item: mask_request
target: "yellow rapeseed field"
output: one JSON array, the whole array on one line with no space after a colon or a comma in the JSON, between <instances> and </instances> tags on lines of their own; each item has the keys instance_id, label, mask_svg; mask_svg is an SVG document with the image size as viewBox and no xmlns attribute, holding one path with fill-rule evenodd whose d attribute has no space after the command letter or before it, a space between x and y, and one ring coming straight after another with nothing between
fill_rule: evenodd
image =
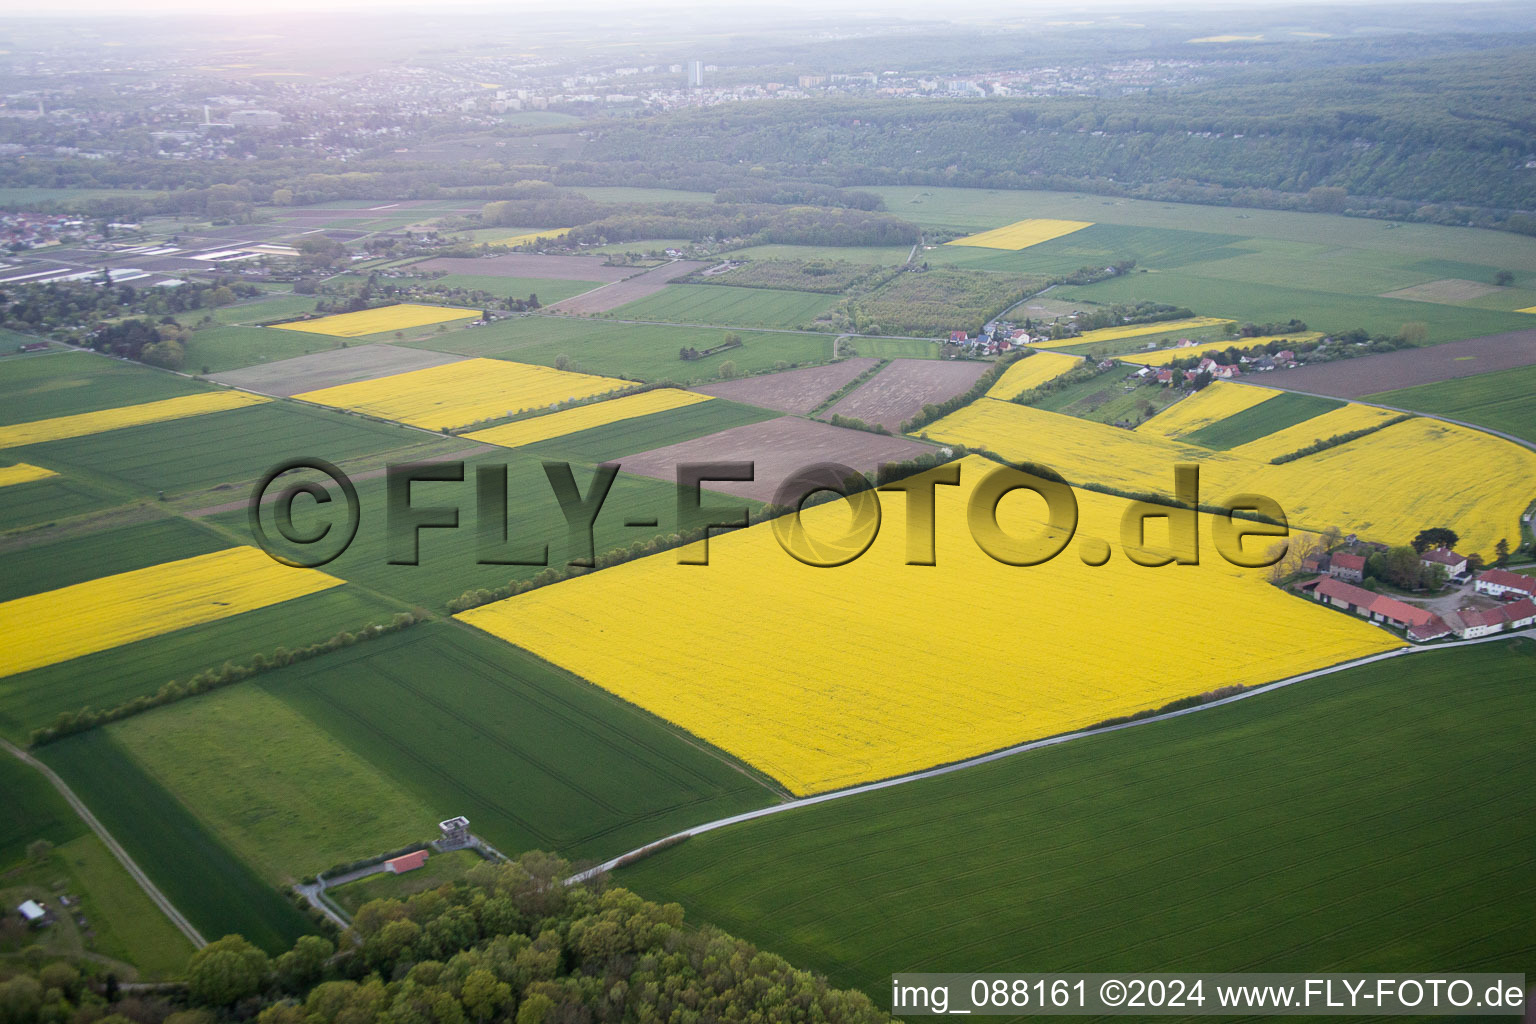
<instances>
[{"instance_id":1,"label":"yellow rapeseed field","mask_svg":"<svg viewBox=\"0 0 1536 1024\"><path fill-rule=\"evenodd\" d=\"M1532 306L1516 310L1517 312L1533 314L1536 314L1536 306Z\"/></svg>"},{"instance_id":2,"label":"yellow rapeseed field","mask_svg":"<svg viewBox=\"0 0 1536 1024\"><path fill-rule=\"evenodd\" d=\"M233 390L220 390L88 413L38 420L0 427L0 449L76 437L145 424L194 416L269 402L269 398Z\"/></svg>"},{"instance_id":3,"label":"yellow rapeseed field","mask_svg":"<svg viewBox=\"0 0 1536 1024\"><path fill-rule=\"evenodd\" d=\"M0 487L32 482L58 475L52 470L23 463L0 467Z\"/></svg>"},{"instance_id":4,"label":"yellow rapeseed field","mask_svg":"<svg viewBox=\"0 0 1536 1024\"><path fill-rule=\"evenodd\" d=\"M611 423L684 407L711 400L711 396L675 389L657 389L638 394L576 407L467 434L468 438L509 448L515 448Z\"/></svg>"},{"instance_id":5,"label":"yellow rapeseed field","mask_svg":"<svg viewBox=\"0 0 1536 1024\"><path fill-rule=\"evenodd\" d=\"M1234 346L1242 351L1274 341L1284 341L1290 343L1300 343L1314 340L1322 336L1319 331L1292 335L1243 338L1204 343L1181 348L1169 348L1128 354L1117 357L1127 362L1157 366L1164 365L1175 360L1204 355L1214 351L1223 351Z\"/></svg>"},{"instance_id":6,"label":"yellow rapeseed field","mask_svg":"<svg viewBox=\"0 0 1536 1024\"><path fill-rule=\"evenodd\" d=\"M569 227L565 228L558 228L542 229L513 236L491 240L487 244L502 247L510 247L535 242L538 238L559 239L573 229Z\"/></svg>"},{"instance_id":7,"label":"yellow rapeseed field","mask_svg":"<svg viewBox=\"0 0 1536 1024\"><path fill-rule=\"evenodd\" d=\"M1088 331L1076 337L1042 343L1036 346L1040 348L1061 348L1117 340L1145 335L1194 330L1233 322L1227 319L1211 317L1195 317L1183 319L1122 326Z\"/></svg>"},{"instance_id":8,"label":"yellow rapeseed field","mask_svg":"<svg viewBox=\"0 0 1536 1024\"><path fill-rule=\"evenodd\" d=\"M1126 491L1172 495L1175 464L1194 463L1201 467L1201 500L1217 504L1238 493L1261 493L1279 502L1293 525L1316 531L1332 526L1389 544L1404 544L1429 525L1451 527L1462 539L1458 549L1491 558L1497 539L1519 537L1519 517L1532 498L1531 481L1536 479L1536 453L1483 432L1426 419L1413 419L1295 461L1271 466L1266 447L1213 452L1173 440L1005 402L982 399L924 428L929 439L992 451L1009 460L1042 463L1077 484L1097 483ZM1310 444L1315 426L1298 446Z\"/></svg>"},{"instance_id":9,"label":"yellow rapeseed field","mask_svg":"<svg viewBox=\"0 0 1536 1024\"><path fill-rule=\"evenodd\" d=\"M1015 222L1011 224L950 241L946 245L981 247L1009 250L1021 250L1092 226L1092 222L1039 218L1033 218Z\"/></svg>"},{"instance_id":10,"label":"yellow rapeseed field","mask_svg":"<svg viewBox=\"0 0 1536 1024\"><path fill-rule=\"evenodd\" d=\"M936 487L936 566L906 566L906 499L887 493L879 538L861 558L834 570L805 566L783 552L768 524L714 538L708 566L679 566L672 552L637 560L463 613L458 617L568 669L746 761L800 795L888 777L1074 729L1230 684L1258 684L1401 645L1383 630L1294 598L1266 584L1259 570L1238 570L1217 557L1205 529L1202 564L1152 569L1128 563L1117 550L1103 566L1085 565L1076 539L1059 558L1034 567L1010 567L979 551L966 526L966 498L997 465L972 456L961 463L960 486ZM1124 499L1083 492L1078 538L1118 538ZM999 503L1001 526L1021 538L1039 532L1034 495L1020 491ZM812 535L840 533L850 518L842 502L807 509L804 524ZM1220 625L1203 618L1200 609L1220 609Z\"/></svg>"},{"instance_id":11,"label":"yellow rapeseed field","mask_svg":"<svg viewBox=\"0 0 1536 1024\"><path fill-rule=\"evenodd\" d=\"M987 393L987 397L1006 400L1032 389L1081 365L1082 361L1080 357L1048 352L1037 352L1020 360L1011 365Z\"/></svg>"},{"instance_id":12,"label":"yellow rapeseed field","mask_svg":"<svg viewBox=\"0 0 1536 1024\"><path fill-rule=\"evenodd\" d=\"M1158 436L1171 439L1180 437L1258 405L1283 393L1278 390L1216 380L1196 393L1182 399L1137 427L1139 433Z\"/></svg>"},{"instance_id":13,"label":"yellow rapeseed field","mask_svg":"<svg viewBox=\"0 0 1536 1024\"><path fill-rule=\"evenodd\" d=\"M344 337L354 337L399 330L479 316L478 311L416 304L398 304L348 313L331 315L311 320L274 325L277 329Z\"/></svg>"},{"instance_id":14,"label":"yellow rapeseed field","mask_svg":"<svg viewBox=\"0 0 1536 1024\"><path fill-rule=\"evenodd\" d=\"M239 547L144 568L0 603L0 635L6 636L7 652L0 675L11 675L286 601L340 585L343 581L320 571L285 567L254 547Z\"/></svg>"},{"instance_id":15,"label":"yellow rapeseed field","mask_svg":"<svg viewBox=\"0 0 1536 1024\"><path fill-rule=\"evenodd\" d=\"M1275 457L1288 454L1310 445L1319 440L1373 426L1402 414L1398 412L1355 403L1350 403L1342 407L1311 418L1230 450L1233 455L1265 462Z\"/></svg>"},{"instance_id":16,"label":"yellow rapeseed field","mask_svg":"<svg viewBox=\"0 0 1536 1024\"><path fill-rule=\"evenodd\" d=\"M447 429L545 407L573 399L582 399L634 386L632 382L495 359L476 358L305 393L294 397L311 402L369 413L376 416L429 429Z\"/></svg>"}]
</instances>

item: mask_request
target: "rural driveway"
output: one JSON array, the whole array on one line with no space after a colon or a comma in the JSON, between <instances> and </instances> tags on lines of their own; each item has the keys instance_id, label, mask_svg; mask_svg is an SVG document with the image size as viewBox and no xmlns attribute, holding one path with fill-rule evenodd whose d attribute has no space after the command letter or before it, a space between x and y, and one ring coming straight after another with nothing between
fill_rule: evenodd
<instances>
[{"instance_id":1,"label":"rural driveway","mask_svg":"<svg viewBox=\"0 0 1536 1024\"><path fill-rule=\"evenodd\" d=\"M199 950L209 943L141 870L126 851L57 774L49 767L25 751L6 740L0 739L0 745L24 763L40 772L108 848L151 900L192 943Z\"/></svg>"}]
</instances>

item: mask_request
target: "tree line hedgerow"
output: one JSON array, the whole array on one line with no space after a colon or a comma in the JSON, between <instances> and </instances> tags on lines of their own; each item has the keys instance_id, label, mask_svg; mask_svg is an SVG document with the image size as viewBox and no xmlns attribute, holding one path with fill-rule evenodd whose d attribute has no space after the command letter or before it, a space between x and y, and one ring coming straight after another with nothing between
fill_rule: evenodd
<instances>
[{"instance_id":1,"label":"tree line hedgerow","mask_svg":"<svg viewBox=\"0 0 1536 1024\"><path fill-rule=\"evenodd\" d=\"M228 661L221 666L196 673L184 682L173 680L166 682L154 695L143 695L107 709L84 708L59 714L51 725L33 730L29 742L35 747L152 709L240 682L263 673L312 659L328 653L397 632L427 620L431 617L425 610L398 613L388 622L365 625L355 632L343 631L326 640L295 649L279 647L270 655L258 654L247 663L238 664Z\"/></svg>"}]
</instances>

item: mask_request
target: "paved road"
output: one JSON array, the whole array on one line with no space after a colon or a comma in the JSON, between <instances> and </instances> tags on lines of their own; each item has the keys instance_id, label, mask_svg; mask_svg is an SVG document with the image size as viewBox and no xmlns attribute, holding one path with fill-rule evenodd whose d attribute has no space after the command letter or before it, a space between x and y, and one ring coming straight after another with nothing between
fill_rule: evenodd
<instances>
[{"instance_id":1,"label":"paved road","mask_svg":"<svg viewBox=\"0 0 1536 1024\"><path fill-rule=\"evenodd\" d=\"M1246 699L1300 682L1376 662L1419 653L1505 640L1517 636L1536 638L1536 628L1468 640L1424 646L1403 647L1290 677L1205 704L1116 725L1080 731L1022 744L941 767L815 796L792 800L768 807L711 821L652 841L569 878L568 883L580 882L600 873L610 871L621 861L656 845L702 834L720 828L802 808L886 789L948 774L1042 748L1193 714Z\"/></svg>"},{"instance_id":2,"label":"paved road","mask_svg":"<svg viewBox=\"0 0 1536 1024\"><path fill-rule=\"evenodd\" d=\"M24 763L39 771L53 786L108 848L147 895L185 936L199 949L209 945L207 941L136 864L126 851L57 774L51 768L8 741L0 739L0 745Z\"/></svg>"}]
</instances>

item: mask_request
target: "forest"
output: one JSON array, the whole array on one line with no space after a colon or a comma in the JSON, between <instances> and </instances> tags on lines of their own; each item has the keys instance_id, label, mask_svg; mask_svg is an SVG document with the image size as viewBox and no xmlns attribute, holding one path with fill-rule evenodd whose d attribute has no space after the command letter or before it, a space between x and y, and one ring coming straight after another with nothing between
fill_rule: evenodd
<instances>
[{"instance_id":1,"label":"forest","mask_svg":"<svg viewBox=\"0 0 1536 1024\"><path fill-rule=\"evenodd\" d=\"M468 879L403 899L383 899L364 904L338 941L309 934L274 959L236 934L219 939L191 955L184 990L130 994L112 977L90 976L61 963L30 971L22 960L0 974L0 1019L7 1024L209 1024L253 1020L260 1024L472 1024L494 1020L524 1024L587 1024L621 1020L838 1021L861 1024L890 1020L862 993L831 988L825 980L711 927L688 927L677 904L659 905L600 879L585 885L565 885L569 864L548 854L530 852L509 863L472 867Z\"/></svg>"},{"instance_id":2,"label":"forest","mask_svg":"<svg viewBox=\"0 0 1536 1024\"><path fill-rule=\"evenodd\" d=\"M348 162L347 169L297 155L253 162L189 164L150 159L95 161L71 158L0 161L0 185L163 190L163 194L86 199L75 205L99 216L189 213L240 218L264 203L296 204L371 197L521 200L529 178L564 186L633 185L711 192L729 209L804 205L871 214L879 205L859 187L900 184L1079 191L1169 201L1322 212L1536 232L1536 97L1528 88L1534 48L1526 45L1412 59L1401 56L1373 63L1301 64L1277 57L1203 84L1124 95L956 100L930 98L810 99L736 105L728 119L709 109L590 119L581 158L549 164L488 161L435 162L382 152ZM585 223L593 209L576 199L564 217L519 222L534 227ZM606 224L605 238L629 239L622 225ZM903 236L900 227L882 223L875 235ZM803 238L807 228L787 225L788 237Z\"/></svg>"}]
</instances>

